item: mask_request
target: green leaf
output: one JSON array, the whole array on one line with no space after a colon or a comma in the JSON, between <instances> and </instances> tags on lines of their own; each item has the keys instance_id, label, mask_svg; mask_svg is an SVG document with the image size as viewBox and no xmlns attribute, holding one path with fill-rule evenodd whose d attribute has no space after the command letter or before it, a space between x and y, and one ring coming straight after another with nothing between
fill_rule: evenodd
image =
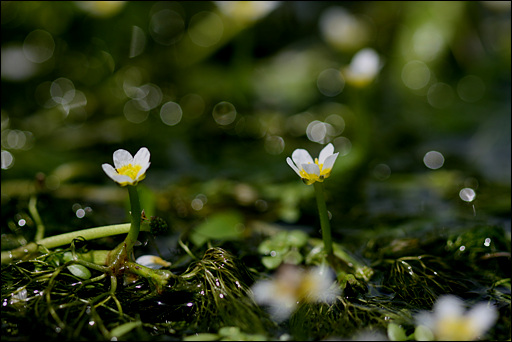
<instances>
[{"instance_id":1,"label":"green leaf","mask_svg":"<svg viewBox=\"0 0 512 342\"><path fill-rule=\"evenodd\" d=\"M88 279L91 277L91 273L87 267L77 264L73 264L68 266L67 265L67 269L74 275L82 279ZM63 256L63 260L66 262L70 261L73 259L72 254L71 252L65 252Z\"/></svg>"},{"instance_id":2,"label":"green leaf","mask_svg":"<svg viewBox=\"0 0 512 342\"><path fill-rule=\"evenodd\" d=\"M295 265L299 265L303 260L304 259L302 255L296 249L292 249L283 256L283 261L286 263Z\"/></svg>"},{"instance_id":3,"label":"green leaf","mask_svg":"<svg viewBox=\"0 0 512 342\"><path fill-rule=\"evenodd\" d=\"M401 327L394 323L390 323L388 326L387 330L388 338L392 341L405 341L407 338L405 332Z\"/></svg>"},{"instance_id":4,"label":"green leaf","mask_svg":"<svg viewBox=\"0 0 512 342\"><path fill-rule=\"evenodd\" d=\"M219 340L219 336L218 334L208 333L200 333L194 335L186 336L182 339L185 341L214 341Z\"/></svg>"},{"instance_id":5,"label":"green leaf","mask_svg":"<svg viewBox=\"0 0 512 342\"><path fill-rule=\"evenodd\" d=\"M435 339L433 334L431 330L425 326L421 325L418 325L415 330L414 335L415 340L420 341L432 341Z\"/></svg>"},{"instance_id":6,"label":"green leaf","mask_svg":"<svg viewBox=\"0 0 512 342\"><path fill-rule=\"evenodd\" d=\"M91 273L88 268L87 268L84 266L76 264L72 264L72 265L67 266L67 269L74 275L82 279L87 279L91 278Z\"/></svg>"},{"instance_id":7,"label":"green leaf","mask_svg":"<svg viewBox=\"0 0 512 342\"><path fill-rule=\"evenodd\" d=\"M304 232L300 230L295 230L288 232L288 244L291 246L298 247L298 248L303 246L307 243L308 237L308 235Z\"/></svg>"},{"instance_id":8,"label":"green leaf","mask_svg":"<svg viewBox=\"0 0 512 342\"><path fill-rule=\"evenodd\" d=\"M132 322L129 322L116 327L117 328L112 329L110 333L111 339L116 338L116 339L121 336L142 325L142 321L136 321Z\"/></svg>"},{"instance_id":9,"label":"green leaf","mask_svg":"<svg viewBox=\"0 0 512 342\"><path fill-rule=\"evenodd\" d=\"M243 217L238 211L227 211L214 214L207 218L204 223L201 224L194 229L190 236L190 240L198 247L202 246L207 241L212 239L225 240L235 240L241 237L243 230Z\"/></svg>"},{"instance_id":10,"label":"green leaf","mask_svg":"<svg viewBox=\"0 0 512 342\"><path fill-rule=\"evenodd\" d=\"M262 262L264 266L268 269L274 269L278 267L282 262L283 260L281 255L279 254L275 256L266 256L262 258Z\"/></svg>"}]
</instances>

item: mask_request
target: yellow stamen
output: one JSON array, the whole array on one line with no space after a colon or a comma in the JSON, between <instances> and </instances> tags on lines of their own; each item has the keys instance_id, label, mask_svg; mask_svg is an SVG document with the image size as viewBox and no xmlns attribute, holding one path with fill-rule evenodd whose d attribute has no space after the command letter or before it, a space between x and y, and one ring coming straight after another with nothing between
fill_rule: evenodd
<instances>
[{"instance_id":1,"label":"yellow stamen","mask_svg":"<svg viewBox=\"0 0 512 342\"><path fill-rule=\"evenodd\" d=\"M320 174L319 176L312 174L307 173L305 170L301 169L300 172L301 177L305 184L309 185L312 184L317 181L322 182L326 178L328 178L331 172L331 169L327 169L323 170L323 164L319 164L318 158L315 158L314 163L318 165L319 166Z\"/></svg>"},{"instance_id":2,"label":"yellow stamen","mask_svg":"<svg viewBox=\"0 0 512 342\"><path fill-rule=\"evenodd\" d=\"M124 175L128 176L134 180L136 179L138 173L141 169L141 166L139 165L135 165L129 164L117 169L117 171L120 175Z\"/></svg>"},{"instance_id":3,"label":"yellow stamen","mask_svg":"<svg viewBox=\"0 0 512 342\"><path fill-rule=\"evenodd\" d=\"M462 341L473 340L477 338L478 332L475 328L473 322L469 319L465 317L451 317L445 318L442 321L438 322L437 330L436 332L439 338L443 340Z\"/></svg>"}]
</instances>

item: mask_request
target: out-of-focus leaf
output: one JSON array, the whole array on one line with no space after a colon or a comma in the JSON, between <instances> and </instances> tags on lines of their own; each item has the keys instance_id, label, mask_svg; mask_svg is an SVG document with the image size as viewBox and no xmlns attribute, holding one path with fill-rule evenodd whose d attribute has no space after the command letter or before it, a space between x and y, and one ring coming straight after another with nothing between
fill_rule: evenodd
<instances>
[{"instance_id":1,"label":"out-of-focus leaf","mask_svg":"<svg viewBox=\"0 0 512 342\"><path fill-rule=\"evenodd\" d=\"M207 218L205 222L196 227L190 235L190 240L197 246L201 246L207 241L212 239L227 240L239 239L243 231L242 227L243 217L238 211L227 211L214 214Z\"/></svg>"}]
</instances>

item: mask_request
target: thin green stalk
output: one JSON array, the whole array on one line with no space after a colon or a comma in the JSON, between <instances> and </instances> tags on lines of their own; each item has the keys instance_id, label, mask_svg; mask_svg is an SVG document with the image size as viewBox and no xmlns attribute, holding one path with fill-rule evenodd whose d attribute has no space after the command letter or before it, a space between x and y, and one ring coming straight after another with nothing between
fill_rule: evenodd
<instances>
[{"instance_id":1,"label":"thin green stalk","mask_svg":"<svg viewBox=\"0 0 512 342\"><path fill-rule=\"evenodd\" d=\"M130 213L131 217L131 222L130 229L124 241L112 250L107 261L113 271L114 274L119 274L125 266L125 264L133 254L133 248L137 241L140 230L141 218L141 212L138 194L136 186L132 186L128 185L129 196L130 200L131 209Z\"/></svg>"},{"instance_id":2,"label":"thin green stalk","mask_svg":"<svg viewBox=\"0 0 512 342\"><path fill-rule=\"evenodd\" d=\"M1 256L1 260L2 264L8 263L29 256L38 251L40 246L42 246L49 249L69 244L76 238L82 237L86 240L91 240L116 235L128 233L130 231L132 224L128 223L123 224L118 224L85 229L57 235L45 238L36 242L32 242L28 244L9 251L2 251ZM139 231L150 231L149 223L144 223L141 228L139 223Z\"/></svg>"},{"instance_id":3,"label":"thin green stalk","mask_svg":"<svg viewBox=\"0 0 512 342\"><path fill-rule=\"evenodd\" d=\"M324 248L328 258L332 258L333 252L331 230L327 209L326 206L325 199L323 182L315 182L314 185L316 197L317 204L320 218L320 223L322 232L322 236L324 244Z\"/></svg>"},{"instance_id":4,"label":"thin green stalk","mask_svg":"<svg viewBox=\"0 0 512 342\"><path fill-rule=\"evenodd\" d=\"M30 199L28 206L29 211L32 216L33 219L36 224L36 234L34 239L36 242L44 238L45 227L41 219L37 209L37 198L34 194Z\"/></svg>"},{"instance_id":5,"label":"thin green stalk","mask_svg":"<svg viewBox=\"0 0 512 342\"><path fill-rule=\"evenodd\" d=\"M128 185L129 196L130 200L131 210L131 226L127 236L125 240L127 253L130 253L134 246L137 241L140 229L141 217L141 210L140 203L136 186L132 186Z\"/></svg>"}]
</instances>

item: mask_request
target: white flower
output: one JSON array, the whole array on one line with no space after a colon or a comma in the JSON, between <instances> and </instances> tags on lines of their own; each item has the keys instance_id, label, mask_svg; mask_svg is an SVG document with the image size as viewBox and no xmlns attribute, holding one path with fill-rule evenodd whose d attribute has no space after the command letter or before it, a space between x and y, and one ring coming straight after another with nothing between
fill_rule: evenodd
<instances>
[{"instance_id":1,"label":"white flower","mask_svg":"<svg viewBox=\"0 0 512 342\"><path fill-rule=\"evenodd\" d=\"M305 184L310 185L317 181L322 183L324 179L329 177L333 166L339 153L334 153L334 146L330 143L323 148L318 157L313 160L310 153L303 149L296 149L292 154L292 158L288 157L286 160L289 166L301 177Z\"/></svg>"},{"instance_id":2,"label":"white flower","mask_svg":"<svg viewBox=\"0 0 512 342\"><path fill-rule=\"evenodd\" d=\"M379 55L372 48L365 48L356 53L353 57L349 67L343 69L343 74L347 82L357 87L364 87L374 80L381 68L382 64Z\"/></svg>"},{"instance_id":3,"label":"white flower","mask_svg":"<svg viewBox=\"0 0 512 342\"><path fill-rule=\"evenodd\" d=\"M254 298L257 303L261 305L268 305L270 309L271 314L277 321L281 321L289 317L301 301L313 303L318 302L333 303L340 292L339 288L334 282L334 276L330 269L323 267L314 267L306 270L298 266L283 264L278 270L275 277L270 280L263 280L254 284L252 288Z\"/></svg>"},{"instance_id":4,"label":"white flower","mask_svg":"<svg viewBox=\"0 0 512 342\"><path fill-rule=\"evenodd\" d=\"M162 259L162 258L152 255L142 255L135 260L136 263L149 268L154 269L159 269L163 267L167 267L171 265L171 263Z\"/></svg>"},{"instance_id":5,"label":"white flower","mask_svg":"<svg viewBox=\"0 0 512 342\"><path fill-rule=\"evenodd\" d=\"M492 327L496 321L498 316L495 308L489 306L485 303L478 303L472 308L466 311L464 307L464 301L453 295L445 295L438 298L434 306L432 313L428 312L420 313L416 318L417 324L425 326L433 333L437 340L454 341L468 341L475 340L480 337Z\"/></svg>"},{"instance_id":6,"label":"white flower","mask_svg":"<svg viewBox=\"0 0 512 342\"><path fill-rule=\"evenodd\" d=\"M137 183L145 178L145 174L150 165L149 158L150 160L150 151L144 147L138 151L134 157L127 151L122 149L116 150L113 155L114 164L115 168L108 164L103 164L102 167L106 174L116 182L123 186L128 185L136 185Z\"/></svg>"}]
</instances>

